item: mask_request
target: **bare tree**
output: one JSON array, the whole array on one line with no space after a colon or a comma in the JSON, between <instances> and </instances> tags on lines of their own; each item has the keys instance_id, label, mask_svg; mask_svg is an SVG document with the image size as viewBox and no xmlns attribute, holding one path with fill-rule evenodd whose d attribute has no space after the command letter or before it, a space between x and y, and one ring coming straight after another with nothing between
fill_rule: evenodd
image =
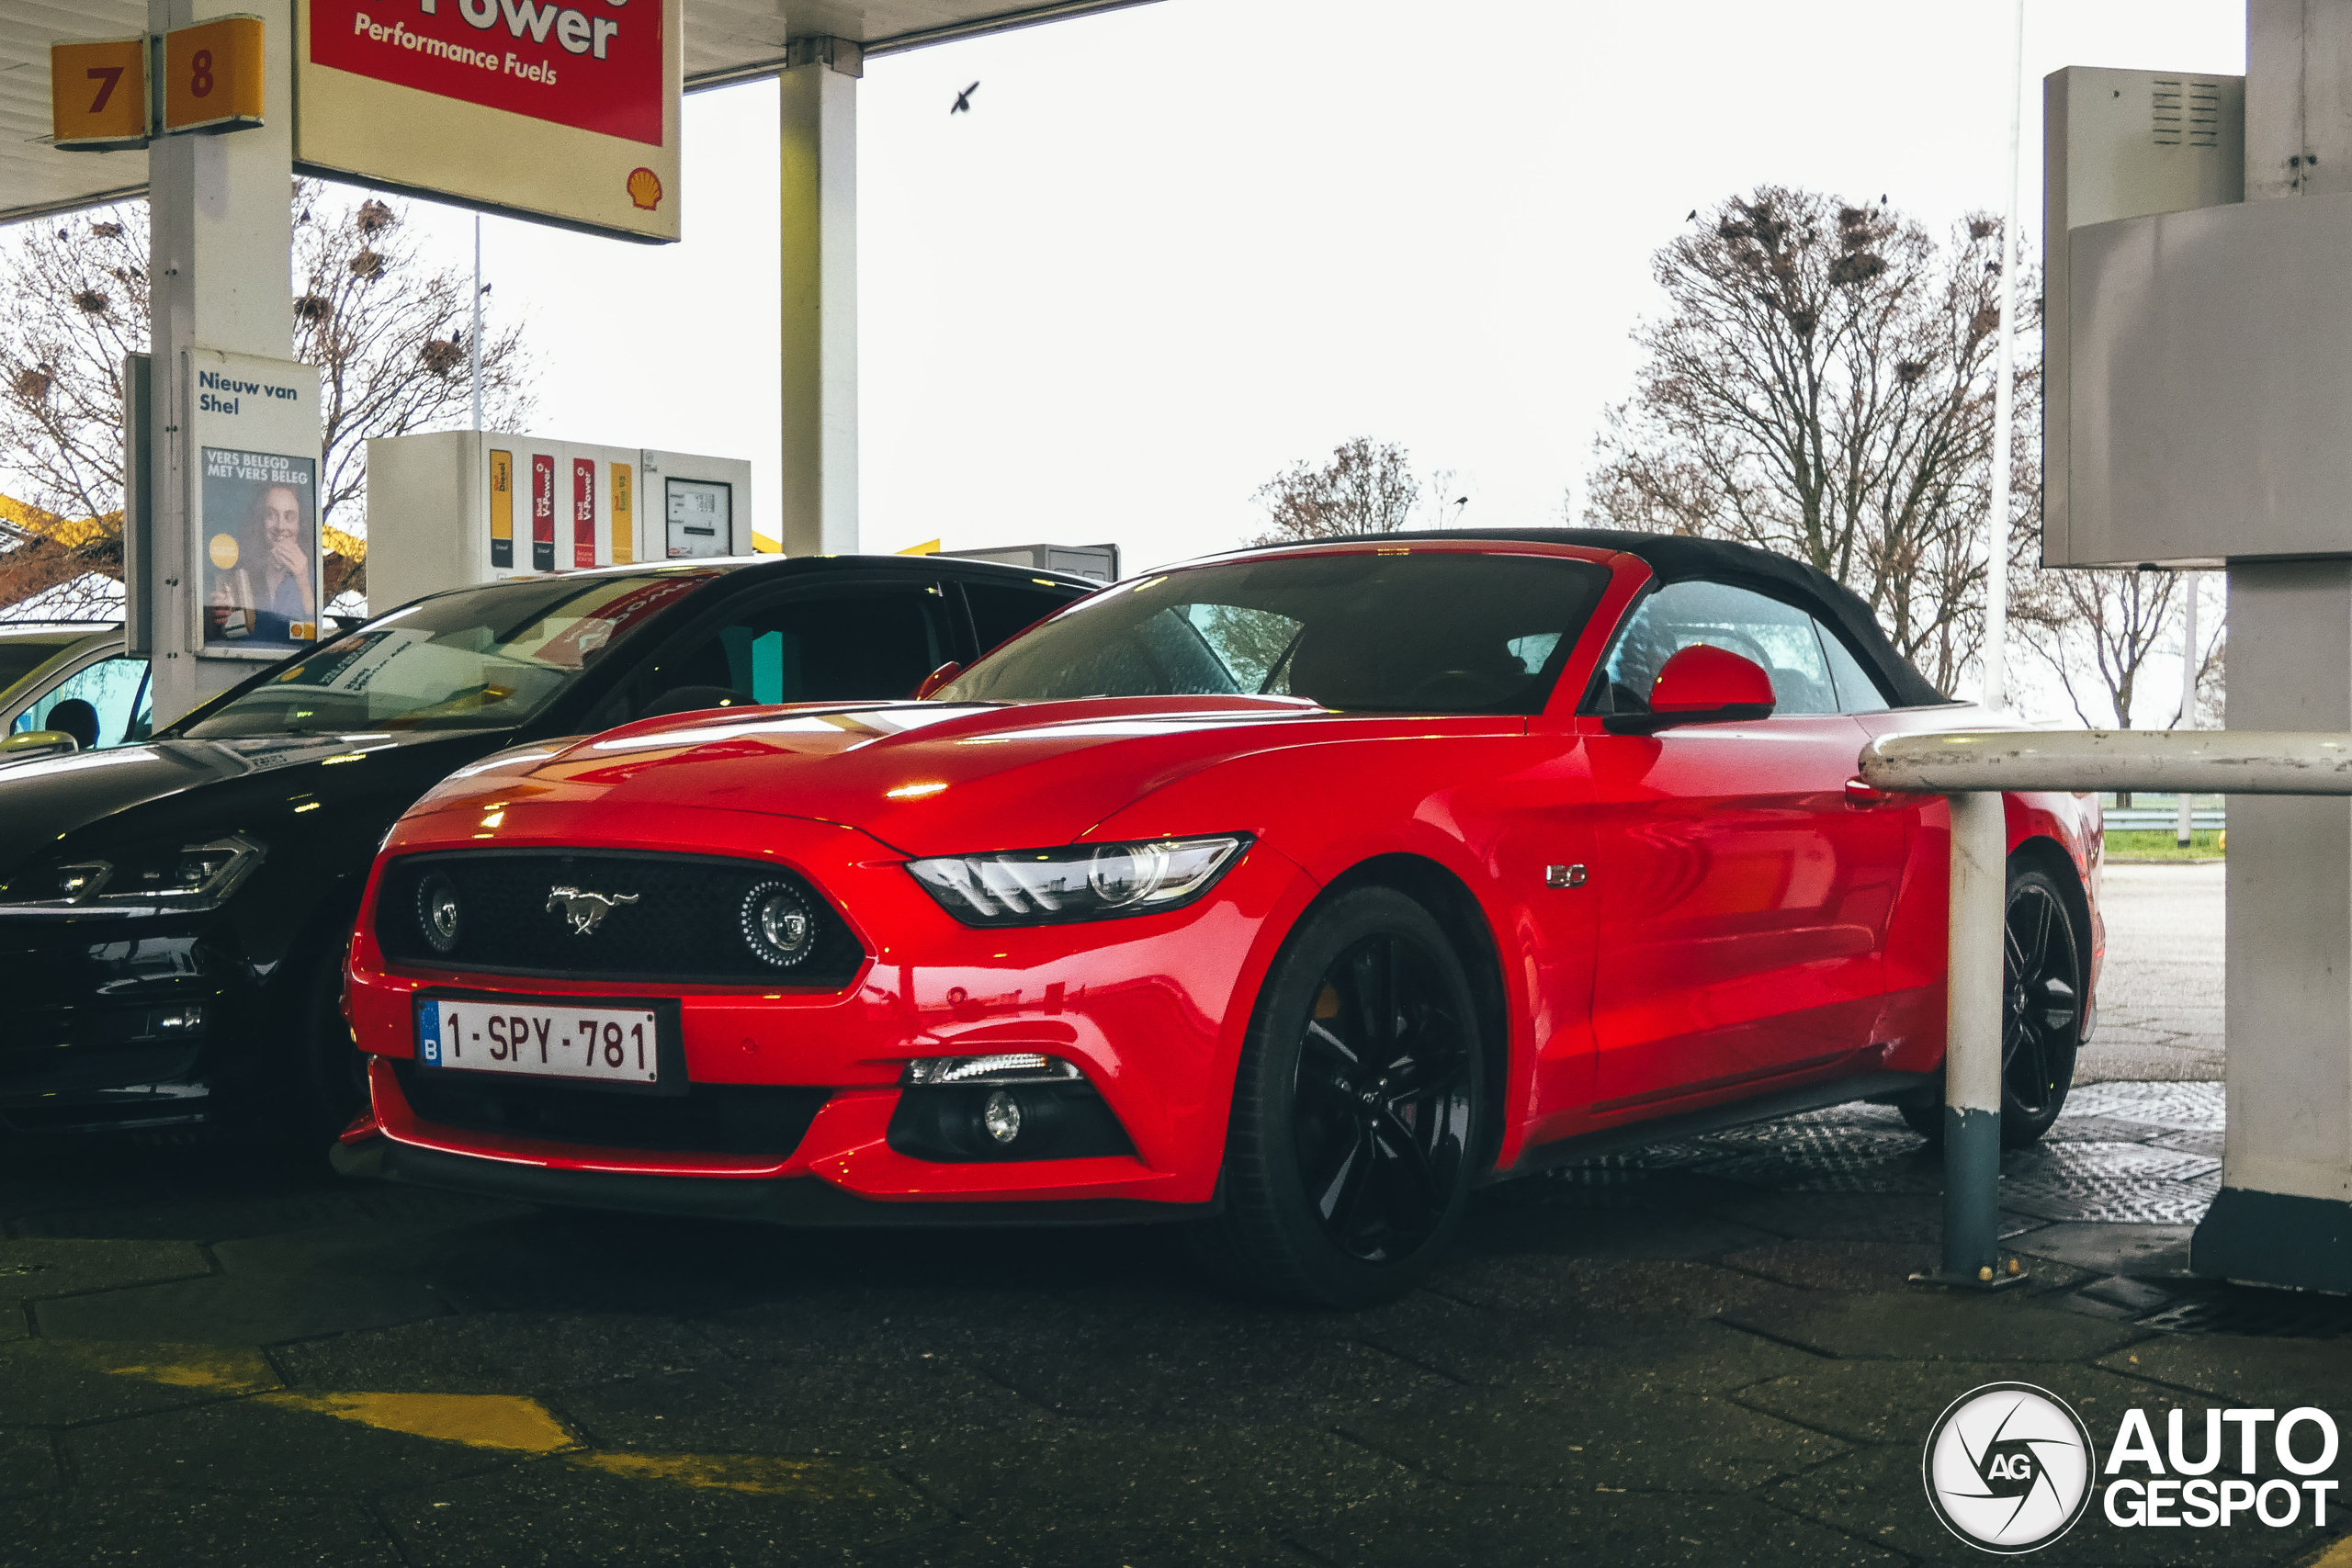
<instances>
[{"instance_id":1,"label":"bare tree","mask_svg":"<svg viewBox=\"0 0 2352 1568\"><path fill-rule=\"evenodd\" d=\"M0 255L0 471L28 492L19 512L0 509L0 605L78 584L72 602L43 600L50 614L85 614L110 604L121 571L123 355L147 348L147 208L129 203L93 213L27 226ZM294 185L294 273L300 292L289 302L292 355L321 368L322 415L322 524L364 540L365 440L459 424L469 416L470 273L427 260L402 232L402 208L305 179ZM487 332L481 347L485 416L494 426L520 424L530 411L532 370L517 327ZM358 550L328 555L328 597L365 594Z\"/></svg>"},{"instance_id":2,"label":"bare tree","mask_svg":"<svg viewBox=\"0 0 2352 1568\"><path fill-rule=\"evenodd\" d=\"M1646 356L1634 397L1610 412L1597 446L1585 517L1598 525L1741 540L1803 558L1850 586L1871 604L1898 649L1947 690L1979 651L1984 562L1979 539L1989 496L1997 344L2000 222L1982 214L1966 220L1945 246L1885 206L1855 206L1818 193L1767 186L1724 202L1657 253L1652 265L1670 309L1634 332ZM2039 354L2018 355L2010 564L2030 559L2038 507L2031 434L2038 422ZM2021 310L2020 332L2038 333L2038 302ZM2019 278L2021 301L2036 300L2034 279Z\"/></svg>"},{"instance_id":3,"label":"bare tree","mask_svg":"<svg viewBox=\"0 0 2352 1568\"><path fill-rule=\"evenodd\" d=\"M1410 526L1424 490L1404 448L1393 443L1377 444L1361 435L1336 446L1329 461L1317 468L1300 459L1259 489L1254 499L1265 509L1269 526L1252 543L1275 544L1354 534L1395 532Z\"/></svg>"},{"instance_id":4,"label":"bare tree","mask_svg":"<svg viewBox=\"0 0 2352 1568\"><path fill-rule=\"evenodd\" d=\"M2034 573L2015 605L2014 620L2024 639L2058 678L2079 720L2089 728L2132 728L2135 693L2143 667L2175 632L2182 599L2178 574L2168 571L2048 570Z\"/></svg>"}]
</instances>

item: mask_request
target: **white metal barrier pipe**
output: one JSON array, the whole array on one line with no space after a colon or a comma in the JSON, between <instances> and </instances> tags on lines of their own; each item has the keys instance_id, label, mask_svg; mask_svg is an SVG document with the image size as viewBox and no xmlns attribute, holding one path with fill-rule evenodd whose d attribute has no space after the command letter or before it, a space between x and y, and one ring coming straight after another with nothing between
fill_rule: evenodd
<instances>
[{"instance_id":1,"label":"white metal barrier pipe","mask_svg":"<svg viewBox=\"0 0 2352 1568\"><path fill-rule=\"evenodd\" d=\"M1864 782L1882 789L1948 794L1979 791L2083 791L2142 790L2242 795L2352 795L2352 733L2209 730L2188 731L1986 730L1878 737L1861 750L1859 768Z\"/></svg>"},{"instance_id":2,"label":"white metal barrier pipe","mask_svg":"<svg viewBox=\"0 0 2352 1568\"><path fill-rule=\"evenodd\" d=\"M1951 867L1945 1109L1943 1114L1945 1179L1942 1267L1932 1279L1946 1284L2007 1282L1998 1262L1998 1192L2004 1028L2006 1013L2006 811L1999 794L1962 793L1951 795L1952 838Z\"/></svg>"},{"instance_id":3,"label":"white metal barrier pipe","mask_svg":"<svg viewBox=\"0 0 2352 1568\"><path fill-rule=\"evenodd\" d=\"M1950 902L1946 1076L1945 1232L1942 1267L1930 1280L1951 1284L2007 1282L1997 1259L1997 1192L2003 1037L2006 1016L2006 815L2000 792L2153 790L2243 795L2352 795L2352 733L2246 731L2073 731L1985 729L1876 738L1861 750L1858 764L1862 780L1879 789L1949 795L1953 834Z\"/></svg>"}]
</instances>

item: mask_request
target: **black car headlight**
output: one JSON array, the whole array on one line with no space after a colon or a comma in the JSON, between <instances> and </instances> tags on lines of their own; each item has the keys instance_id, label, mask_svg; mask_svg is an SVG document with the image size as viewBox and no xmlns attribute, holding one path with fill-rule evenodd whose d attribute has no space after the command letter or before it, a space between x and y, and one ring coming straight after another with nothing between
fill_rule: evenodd
<instances>
[{"instance_id":1,"label":"black car headlight","mask_svg":"<svg viewBox=\"0 0 2352 1568\"><path fill-rule=\"evenodd\" d=\"M266 846L253 838L234 834L205 841L149 846L104 858L92 857L46 864L17 874L0 886L0 913L36 913L144 915L206 911L222 904L265 859Z\"/></svg>"},{"instance_id":2,"label":"black car headlight","mask_svg":"<svg viewBox=\"0 0 2352 1568\"><path fill-rule=\"evenodd\" d=\"M1237 862L1251 840L1247 834L1092 844L918 859L907 868L944 909L967 925L993 927L1080 921L1145 914L1182 907L1203 895Z\"/></svg>"}]
</instances>

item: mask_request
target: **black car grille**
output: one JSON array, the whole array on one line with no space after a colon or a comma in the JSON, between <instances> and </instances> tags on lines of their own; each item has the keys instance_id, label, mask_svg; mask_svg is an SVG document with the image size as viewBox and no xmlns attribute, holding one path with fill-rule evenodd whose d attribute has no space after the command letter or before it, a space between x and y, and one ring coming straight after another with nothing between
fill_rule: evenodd
<instances>
[{"instance_id":1,"label":"black car grille","mask_svg":"<svg viewBox=\"0 0 2352 1568\"><path fill-rule=\"evenodd\" d=\"M505 1133L601 1148L774 1156L780 1160L793 1153L831 1092L823 1088L695 1084L683 1096L657 1096L556 1082L481 1077L444 1073L403 1062L394 1064L395 1077L412 1111L424 1122L460 1130Z\"/></svg>"},{"instance_id":2,"label":"black car grille","mask_svg":"<svg viewBox=\"0 0 2352 1568\"><path fill-rule=\"evenodd\" d=\"M739 859L619 852L487 851L419 854L395 859L386 871L376 911L376 936L392 962L430 968L597 980L746 984L837 989L852 980L865 955L843 920L808 880L784 868ZM810 941L797 961L785 966L765 962L752 949L744 928L744 904L755 888L777 883L797 895L811 919ZM436 872L454 884L460 913L455 942L446 953L429 944L420 908L420 887ZM553 897L559 887L604 896L592 930L582 931Z\"/></svg>"}]
</instances>

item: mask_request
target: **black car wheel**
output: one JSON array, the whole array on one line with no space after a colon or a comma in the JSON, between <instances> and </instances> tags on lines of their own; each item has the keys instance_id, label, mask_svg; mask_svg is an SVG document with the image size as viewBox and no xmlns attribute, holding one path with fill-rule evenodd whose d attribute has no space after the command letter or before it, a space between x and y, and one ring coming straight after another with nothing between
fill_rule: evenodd
<instances>
[{"instance_id":1,"label":"black car wheel","mask_svg":"<svg viewBox=\"0 0 2352 1568\"><path fill-rule=\"evenodd\" d=\"M2022 1148L2040 1141L2058 1118L2071 1086L2083 1021L2083 998L2087 987L2086 947L2059 885L2046 871L2010 867L2006 914L2001 1135L2005 1145ZM1935 1103L1904 1108L1904 1115L1914 1130L1937 1142L1944 1131L1941 1097Z\"/></svg>"},{"instance_id":2,"label":"black car wheel","mask_svg":"<svg viewBox=\"0 0 2352 1568\"><path fill-rule=\"evenodd\" d=\"M1302 923L1276 962L1262 991L1238 1074L1224 1170L1224 1211L1195 1243L1201 1259L1248 1288L1308 1304L1351 1308L1394 1297L1427 1273L1460 1224L1474 1174L1472 1154L1482 1097L1481 1041L1467 977L1442 931L1423 907L1388 888L1366 888L1342 896Z\"/></svg>"}]
</instances>

